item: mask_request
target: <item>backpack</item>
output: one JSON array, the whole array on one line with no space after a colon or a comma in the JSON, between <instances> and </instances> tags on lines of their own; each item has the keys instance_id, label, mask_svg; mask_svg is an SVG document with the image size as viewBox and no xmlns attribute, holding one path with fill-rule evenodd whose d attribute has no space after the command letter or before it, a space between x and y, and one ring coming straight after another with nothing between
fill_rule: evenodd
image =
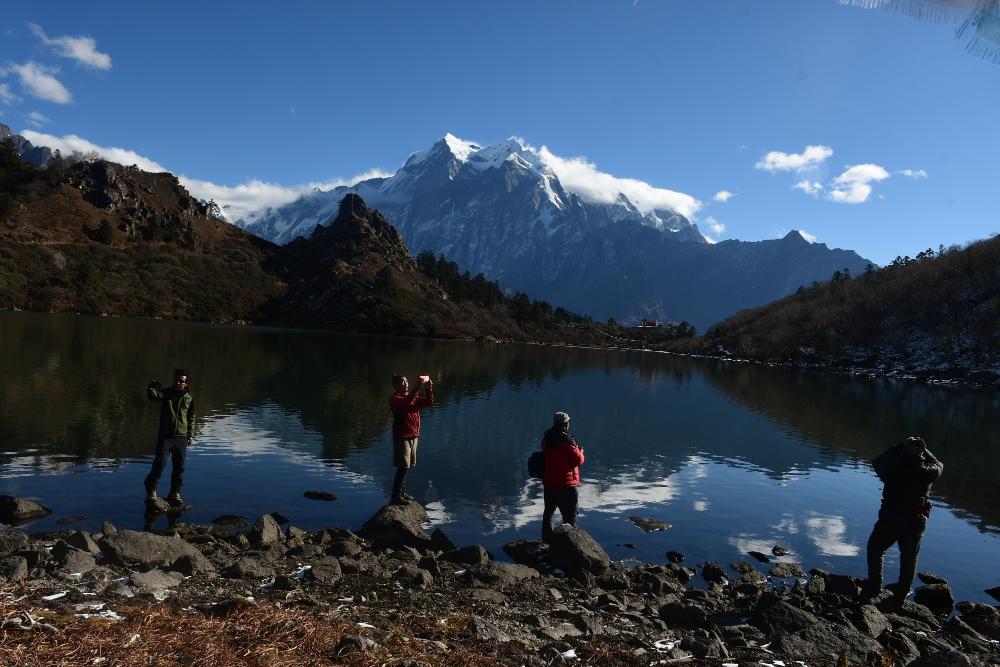
<instances>
[{"instance_id":1,"label":"backpack","mask_svg":"<svg viewBox=\"0 0 1000 667\"><path fill-rule=\"evenodd\" d=\"M544 478L545 462L545 455L543 451L539 450L534 452L530 455L527 463L529 476L533 478L540 479Z\"/></svg>"}]
</instances>

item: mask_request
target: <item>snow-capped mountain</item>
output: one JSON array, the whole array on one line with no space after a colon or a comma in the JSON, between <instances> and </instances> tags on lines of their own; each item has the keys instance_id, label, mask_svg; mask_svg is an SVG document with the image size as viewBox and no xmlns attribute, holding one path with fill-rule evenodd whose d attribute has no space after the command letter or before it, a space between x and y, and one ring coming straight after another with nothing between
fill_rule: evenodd
<instances>
[{"instance_id":1,"label":"snow-capped mountain","mask_svg":"<svg viewBox=\"0 0 1000 667\"><path fill-rule=\"evenodd\" d=\"M701 328L744 307L766 303L814 280L826 280L837 269L862 270L867 262L852 252L836 251L803 241L798 253L776 254L762 249L793 246L783 241L707 243L695 224L676 211L642 210L624 194L607 203L588 200L564 187L542 153L514 137L485 147L448 134L429 148L412 154L392 177L367 179L349 187L309 193L286 205L256 212L239 223L251 232L276 243L286 243L298 236L309 236L317 225L328 225L337 213L340 202L349 191L359 194L371 207L378 208L400 232L413 253L430 250L505 286L600 319L634 320L640 317L690 321Z\"/></svg>"}]
</instances>

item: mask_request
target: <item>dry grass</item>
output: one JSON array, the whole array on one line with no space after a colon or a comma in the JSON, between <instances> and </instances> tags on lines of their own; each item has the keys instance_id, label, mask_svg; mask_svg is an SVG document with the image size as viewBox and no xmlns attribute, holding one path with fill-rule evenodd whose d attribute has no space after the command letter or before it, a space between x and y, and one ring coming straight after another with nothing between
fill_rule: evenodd
<instances>
[{"instance_id":1,"label":"dry grass","mask_svg":"<svg viewBox=\"0 0 1000 667\"><path fill-rule=\"evenodd\" d=\"M0 666L53 667L91 665L120 666L143 665L184 665L202 667L241 666L382 665L389 667L416 660L432 665L496 665L498 658L467 649L446 651L427 641L411 638L405 641L398 631L378 639L371 632L343 619L264 603L244 606L224 617L211 617L198 611L173 609L163 605L137 605L115 610L124 618L119 622L62 615L52 621L57 631L0 629ZM331 652L344 634L367 635L379 643L375 649L335 655ZM0 601L0 615L5 619L22 615L23 606Z\"/></svg>"}]
</instances>

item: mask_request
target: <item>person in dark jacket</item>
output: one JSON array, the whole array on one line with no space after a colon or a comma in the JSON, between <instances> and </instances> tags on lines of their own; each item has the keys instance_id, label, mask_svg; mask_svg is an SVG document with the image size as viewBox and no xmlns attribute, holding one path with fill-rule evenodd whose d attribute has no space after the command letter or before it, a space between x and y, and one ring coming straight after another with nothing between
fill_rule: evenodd
<instances>
[{"instance_id":1,"label":"person in dark jacket","mask_svg":"<svg viewBox=\"0 0 1000 667\"><path fill-rule=\"evenodd\" d=\"M150 382L147 389L148 400L161 403L159 426L155 454L151 470L145 480L146 497L148 505L156 505L158 500L156 492L156 488L168 458L172 458L172 466L170 490L167 500L172 506L179 507L182 503L180 493L183 483L186 452L194 437L195 425L195 402L189 390L189 375L185 369L174 369L174 386L164 389L158 381Z\"/></svg>"},{"instance_id":2,"label":"person in dark jacket","mask_svg":"<svg viewBox=\"0 0 1000 667\"><path fill-rule=\"evenodd\" d=\"M421 423L420 409L434 405L433 384L429 377L423 376L416 387L410 392L407 377L400 375L393 375L394 392L389 399L389 406L393 416L392 436L393 440L393 462L396 469L391 495L390 504L404 505L412 497L405 493L405 478L410 469L415 466Z\"/></svg>"},{"instance_id":3,"label":"person in dark jacket","mask_svg":"<svg viewBox=\"0 0 1000 667\"><path fill-rule=\"evenodd\" d=\"M580 481L579 466L585 462L583 449L569 432L570 418L566 412L558 412L554 415L552 427L544 433L540 446L545 455L545 465L543 478L544 496L544 510L542 522L542 540L547 543L551 540L553 529L552 525L555 509L559 509L564 524L576 526L578 506L578 488Z\"/></svg>"},{"instance_id":4,"label":"person in dark jacket","mask_svg":"<svg viewBox=\"0 0 1000 667\"><path fill-rule=\"evenodd\" d=\"M866 584L866 595L875 596L882 590L884 553L894 544L899 544L900 568L898 581L893 590L893 598L901 605L909 594L914 580L920 546L931 508L929 497L932 485L941 475L944 466L927 448L925 441L919 437L910 437L885 451L872 462L873 468L884 485L881 506L876 523L867 544L868 580Z\"/></svg>"}]
</instances>

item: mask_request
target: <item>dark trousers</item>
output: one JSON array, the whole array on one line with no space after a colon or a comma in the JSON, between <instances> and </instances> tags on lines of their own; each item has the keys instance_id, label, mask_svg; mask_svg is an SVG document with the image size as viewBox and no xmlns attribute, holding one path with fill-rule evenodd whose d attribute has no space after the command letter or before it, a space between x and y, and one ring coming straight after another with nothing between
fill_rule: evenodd
<instances>
[{"instance_id":1,"label":"dark trousers","mask_svg":"<svg viewBox=\"0 0 1000 667\"><path fill-rule=\"evenodd\" d=\"M155 490L167 462L168 456L172 461L170 495L179 494L182 486L185 467L185 461L187 445L187 440L186 436L167 437L161 436L158 441L152 467L144 482L147 493Z\"/></svg>"},{"instance_id":2,"label":"dark trousers","mask_svg":"<svg viewBox=\"0 0 1000 667\"><path fill-rule=\"evenodd\" d=\"M868 586L872 592L882 590L884 553L894 544L898 544L900 553L900 566L898 582L894 593L897 599L902 600L909 594L915 575L919 551L927 520L924 515L917 513L895 513L882 510L867 543Z\"/></svg>"},{"instance_id":3,"label":"dark trousers","mask_svg":"<svg viewBox=\"0 0 1000 667\"><path fill-rule=\"evenodd\" d=\"M542 538L544 542L549 542L553 532L552 524L555 511L558 508L564 524L576 526L577 522L578 496L577 487L568 487L564 488L544 488L544 510L542 524Z\"/></svg>"}]
</instances>

